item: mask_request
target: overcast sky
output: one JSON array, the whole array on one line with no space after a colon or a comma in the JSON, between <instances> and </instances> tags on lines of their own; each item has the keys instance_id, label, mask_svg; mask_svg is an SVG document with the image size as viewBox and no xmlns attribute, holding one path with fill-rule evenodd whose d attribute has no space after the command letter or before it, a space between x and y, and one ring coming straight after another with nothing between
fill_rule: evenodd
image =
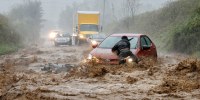
<instances>
[{"instance_id":1,"label":"overcast sky","mask_svg":"<svg viewBox=\"0 0 200 100\"><path fill-rule=\"evenodd\" d=\"M83 1L81 0L40 0L42 3L43 10L44 16L43 18L47 20L50 20L56 22L58 20L60 12L65 9L66 5L69 4L69 5L76 1L76 2ZM23 2L27 0L0 0L0 13L6 13L11 9L19 4L23 3ZM140 0L143 8L143 10L154 9L158 8L164 5L166 1L169 1L167 0Z\"/></svg>"},{"instance_id":2,"label":"overcast sky","mask_svg":"<svg viewBox=\"0 0 200 100\"><path fill-rule=\"evenodd\" d=\"M57 20L60 12L65 9L65 6L69 3L73 2L75 0L41 0L43 9L44 17L44 19L50 20L54 21ZM11 9L16 6L24 2L26 0L0 0L0 13L6 13Z\"/></svg>"}]
</instances>

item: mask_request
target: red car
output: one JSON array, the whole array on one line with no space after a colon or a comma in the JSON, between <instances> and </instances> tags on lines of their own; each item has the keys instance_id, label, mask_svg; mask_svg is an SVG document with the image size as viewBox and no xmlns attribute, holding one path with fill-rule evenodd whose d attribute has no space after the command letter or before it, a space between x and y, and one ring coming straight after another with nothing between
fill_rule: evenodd
<instances>
[{"instance_id":1,"label":"red car","mask_svg":"<svg viewBox=\"0 0 200 100\"><path fill-rule=\"evenodd\" d=\"M125 33L123 34L113 34L109 36L102 42L100 44L93 47L94 48L90 53L88 56L88 58L89 60L94 59L98 62L105 62L105 61L109 63L110 64L118 64L118 56L111 51L112 47L119 41L120 41L122 36L127 36L130 40L130 38L134 38L130 41L131 46L131 50L136 56L140 58L143 57L152 57L157 59L157 52L156 47L155 45L147 35L141 34L134 34L130 33L126 34Z\"/></svg>"}]
</instances>

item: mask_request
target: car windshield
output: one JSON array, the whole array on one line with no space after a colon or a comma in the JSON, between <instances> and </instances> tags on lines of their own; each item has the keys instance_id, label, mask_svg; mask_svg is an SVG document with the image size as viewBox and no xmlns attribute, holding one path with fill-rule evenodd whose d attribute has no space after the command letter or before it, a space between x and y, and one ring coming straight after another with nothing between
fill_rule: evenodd
<instances>
[{"instance_id":1,"label":"car windshield","mask_svg":"<svg viewBox=\"0 0 200 100\"><path fill-rule=\"evenodd\" d=\"M117 36L113 36L106 38L99 46L99 48L112 48L117 42L121 40L121 37ZM129 39L133 38L131 41L130 39L131 49L136 49L137 47L137 45L138 37L128 37Z\"/></svg>"},{"instance_id":2,"label":"car windshield","mask_svg":"<svg viewBox=\"0 0 200 100\"><path fill-rule=\"evenodd\" d=\"M65 37L69 37L69 34L57 34L56 37L58 38Z\"/></svg>"},{"instance_id":3,"label":"car windshield","mask_svg":"<svg viewBox=\"0 0 200 100\"><path fill-rule=\"evenodd\" d=\"M103 34L95 34L90 37L94 39L99 39L103 38L103 39L107 37Z\"/></svg>"},{"instance_id":4,"label":"car windshield","mask_svg":"<svg viewBox=\"0 0 200 100\"><path fill-rule=\"evenodd\" d=\"M61 36L65 37L69 37L71 35L67 34L64 34Z\"/></svg>"}]
</instances>

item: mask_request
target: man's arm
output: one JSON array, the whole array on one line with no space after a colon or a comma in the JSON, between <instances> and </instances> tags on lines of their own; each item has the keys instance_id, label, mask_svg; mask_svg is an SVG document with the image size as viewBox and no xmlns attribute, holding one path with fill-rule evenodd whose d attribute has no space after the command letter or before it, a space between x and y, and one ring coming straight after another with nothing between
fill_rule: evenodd
<instances>
[{"instance_id":1,"label":"man's arm","mask_svg":"<svg viewBox=\"0 0 200 100\"><path fill-rule=\"evenodd\" d=\"M131 47L130 42L131 40L135 38L130 38L132 39L128 39L128 46L130 50L130 45Z\"/></svg>"},{"instance_id":2,"label":"man's arm","mask_svg":"<svg viewBox=\"0 0 200 100\"><path fill-rule=\"evenodd\" d=\"M112 52L116 52L118 50L119 46L118 47L119 42L117 42L112 49Z\"/></svg>"},{"instance_id":3,"label":"man's arm","mask_svg":"<svg viewBox=\"0 0 200 100\"><path fill-rule=\"evenodd\" d=\"M118 44L114 44L116 45L112 48L112 52L117 55L119 55L119 51L118 48L119 48Z\"/></svg>"},{"instance_id":4,"label":"man's arm","mask_svg":"<svg viewBox=\"0 0 200 100\"><path fill-rule=\"evenodd\" d=\"M134 38L130 38L132 39L128 39L128 41L130 41Z\"/></svg>"},{"instance_id":5,"label":"man's arm","mask_svg":"<svg viewBox=\"0 0 200 100\"><path fill-rule=\"evenodd\" d=\"M118 50L118 45L116 43L115 45L112 49L112 52L116 52L114 51Z\"/></svg>"}]
</instances>

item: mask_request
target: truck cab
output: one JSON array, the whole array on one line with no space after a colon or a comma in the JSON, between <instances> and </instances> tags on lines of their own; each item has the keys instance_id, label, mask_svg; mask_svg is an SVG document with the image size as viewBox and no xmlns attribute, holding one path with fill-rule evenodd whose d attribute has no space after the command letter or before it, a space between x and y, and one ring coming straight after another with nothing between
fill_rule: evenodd
<instances>
[{"instance_id":1,"label":"truck cab","mask_svg":"<svg viewBox=\"0 0 200 100\"><path fill-rule=\"evenodd\" d=\"M100 23L99 25L100 17L100 13L97 11L78 11L77 14L77 23L76 30L78 37L79 44L86 42L87 42L87 38L92 34L98 34L100 31Z\"/></svg>"}]
</instances>

